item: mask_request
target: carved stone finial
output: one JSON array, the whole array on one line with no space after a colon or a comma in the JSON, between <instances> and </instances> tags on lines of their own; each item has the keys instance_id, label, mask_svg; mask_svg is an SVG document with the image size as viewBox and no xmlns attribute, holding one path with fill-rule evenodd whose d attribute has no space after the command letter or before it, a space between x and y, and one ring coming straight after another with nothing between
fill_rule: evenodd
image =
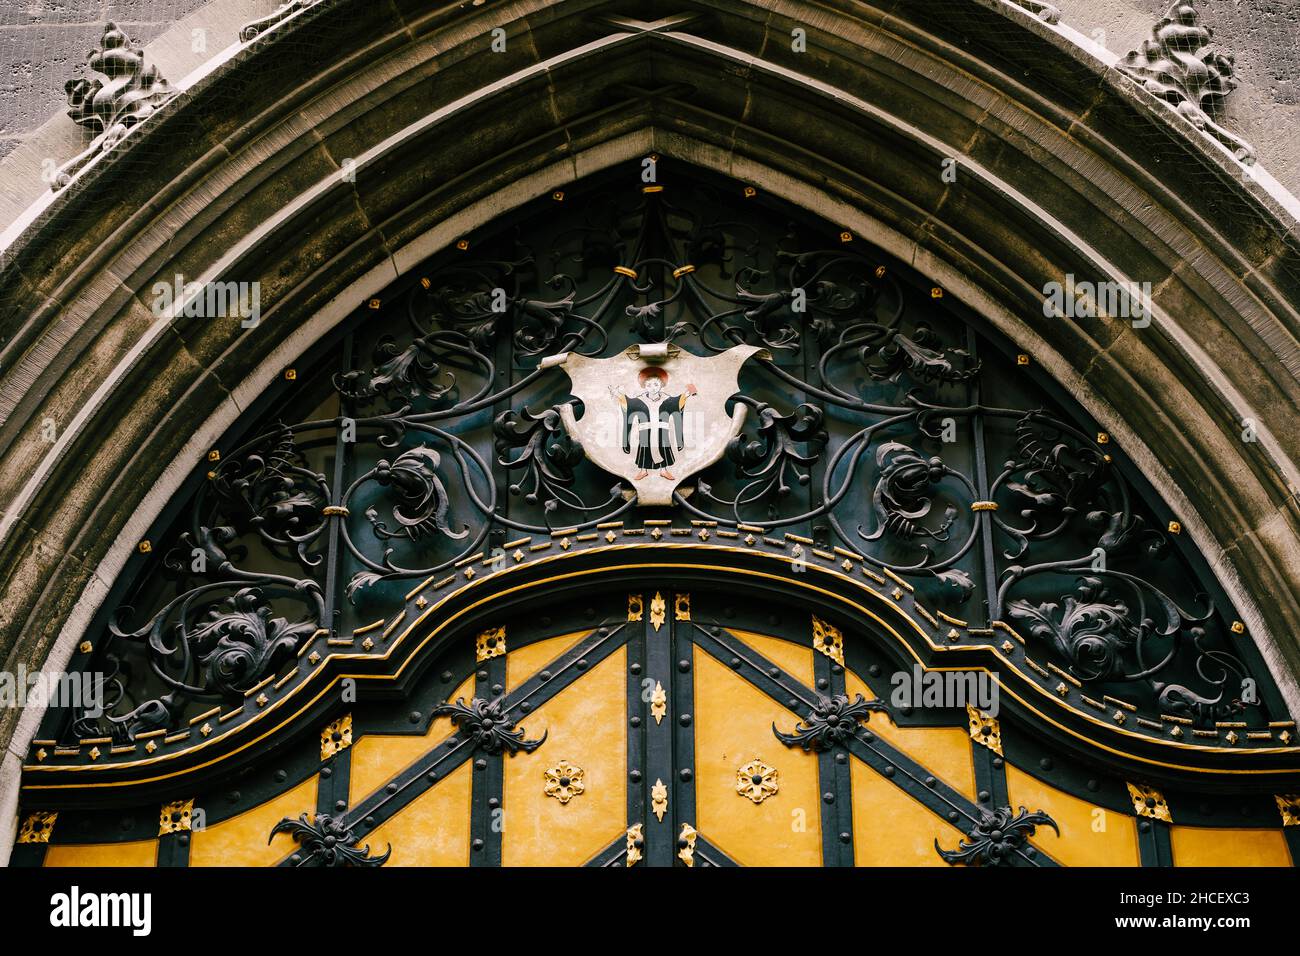
<instances>
[{"instance_id":1,"label":"carved stone finial","mask_svg":"<svg viewBox=\"0 0 1300 956\"><path fill-rule=\"evenodd\" d=\"M1213 118L1220 115L1224 99L1237 85L1233 54L1221 51L1213 41L1213 30L1199 24L1199 14L1192 0L1175 0L1153 29L1152 38L1145 41L1140 50L1132 51L1117 65L1120 70L1142 84L1147 91L1167 102L1190 123L1232 151L1238 160L1247 165L1255 163L1255 151L1246 141L1220 126Z\"/></svg>"},{"instance_id":2,"label":"carved stone finial","mask_svg":"<svg viewBox=\"0 0 1300 956\"><path fill-rule=\"evenodd\" d=\"M1054 25L1059 23L1061 19L1061 10L1054 5L1043 0L1005 0L1003 1L1026 10L1046 23Z\"/></svg>"},{"instance_id":3,"label":"carved stone finial","mask_svg":"<svg viewBox=\"0 0 1300 956\"><path fill-rule=\"evenodd\" d=\"M92 130L97 134L87 149L59 169L51 188L59 190L100 155L109 151L129 133L131 129L149 117L164 103L176 94L154 66L145 64L143 53L113 22L105 25L99 48L88 53L87 65L93 76L69 80L65 85L69 116L77 123Z\"/></svg>"}]
</instances>

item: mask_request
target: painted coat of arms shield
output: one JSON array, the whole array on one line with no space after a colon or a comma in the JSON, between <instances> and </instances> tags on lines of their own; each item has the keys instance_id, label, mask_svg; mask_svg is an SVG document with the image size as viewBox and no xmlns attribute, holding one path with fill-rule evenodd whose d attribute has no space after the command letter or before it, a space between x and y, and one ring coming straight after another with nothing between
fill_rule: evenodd
<instances>
[{"instance_id":1,"label":"painted coat of arms shield","mask_svg":"<svg viewBox=\"0 0 1300 956\"><path fill-rule=\"evenodd\" d=\"M738 392L738 373L744 362L764 349L743 344L711 356L698 356L672 345L633 346L621 354L601 359L569 353L548 358L543 364L562 367L572 382L572 394L583 402L583 417L577 418L572 403L560 406L561 417L568 434L581 444L587 457L602 469L626 479L636 491L639 505L668 505L681 482L720 459L729 441L741 432L747 407L738 401L728 416L726 402Z\"/></svg>"}]
</instances>

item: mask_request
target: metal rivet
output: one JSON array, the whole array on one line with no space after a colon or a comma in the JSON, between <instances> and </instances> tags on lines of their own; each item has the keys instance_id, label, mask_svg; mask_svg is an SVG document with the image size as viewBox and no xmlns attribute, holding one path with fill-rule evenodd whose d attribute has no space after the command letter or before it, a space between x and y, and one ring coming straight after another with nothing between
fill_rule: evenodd
<instances>
[{"instance_id":1,"label":"metal rivet","mask_svg":"<svg viewBox=\"0 0 1300 956\"><path fill-rule=\"evenodd\" d=\"M327 766L322 768L320 772L320 776L324 778L328 778L332 776L332 768Z\"/></svg>"},{"instance_id":2,"label":"metal rivet","mask_svg":"<svg viewBox=\"0 0 1300 956\"><path fill-rule=\"evenodd\" d=\"M1001 769L1004 765L1004 760L1000 757L996 757L993 761L993 766L998 769Z\"/></svg>"},{"instance_id":3,"label":"metal rivet","mask_svg":"<svg viewBox=\"0 0 1300 956\"><path fill-rule=\"evenodd\" d=\"M475 851L481 851L484 846L484 841L481 839L474 839L472 846Z\"/></svg>"},{"instance_id":4,"label":"metal rivet","mask_svg":"<svg viewBox=\"0 0 1300 956\"><path fill-rule=\"evenodd\" d=\"M633 727L641 727L641 718L638 716L634 716L630 718L630 725Z\"/></svg>"},{"instance_id":5,"label":"metal rivet","mask_svg":"<svg viewBox=\"0 0 1300 956\"><path fill-rule=\"evenodd\" d=\"M986 790L981 790L978 794L978 799L982 802L987 802L991 797L990 793Z\"/></svg>"},{"instance_id":6,"label":"metal rivet","mask_svg":"<svg viewBox=\"0 0 1300 956\"><path fill-rule=\"evenodd\" d=\"M335 804L335 808L336 812L341 812L347 809L347 802L344 800L338 800Z\"/></svg>"},{"instance_id":7,"label":"metal rivet","mask_svg":"<svg viewBox=\"0 0 1300 956\"><path fill-rule=\"evenodd\" d=\"M486 760L480 758L475 761L475 768L478 770L484 770L486 767Z\"/></svg>"},{"instance_id":8,"label":"metal rivet","mask_svg":"<svg viewBox=\"0 0 1300 956\"><path fill-rule=\"evenodd\" d=\"M494 809L500 806L500 802L499 798L493 797L488 800L489 807Z\"/></svg>"},{"instance_id":9,"label":"metal rivet","mask_svg":"<svg viewBox=\"0 0 1300 956\"><path fill-rule=\"evenodd\" d=\"M1147 832L1150 830L1150 826L1149 822L1145 820L1141 820L1138 825L1140 832Z\"/></svg>"},{"instance_id":10,"label":"metal rivet","mask_svg":"<svg viewBox=\"0 0 1300 956\"><path fill-rule=\"evenodd\" d=\"M426 773L426 779L431 782L435 782L438 778L438 775L436 771L431 770Z\"/></svg>"},{"instance_id":11,"label":"metal rivet","mask_svg":"<svg viewBox=\"0 0 1300 956\"><path fill-rule=\"evenodd\" d=\"M630 672L634 675L639 675L642 669L640 663L633 663L630 668Z\"/></svg>"},{"instance_id":12,"label":"metal rivet","mask_svg":"<svg viewBox=\"0 0 1300 956\"><path fill-rule=\"evenodd\" d=\"M396 782L391 782L385 787L386 791L390 794L396 793L398 789L398 786Z\"/></svg>"},{"instance_id":13,"label":"metal rivet","mask_svg":"<svg viewBox=\"0 0 1300 956\"><path fill-rule=\"evenodd\" d=\"M930 787L934 787L936 784L936 778L932 776L927 776L924 781L926 786Z\"/></svg>"},{"instance_id":14,"label":"metal rivet","mask_svg":"<svg viewBox=\"0 0 1300 956\"><path fill-rule=\"evenodd\" d=\"M733 669L739 669L741 665L741 660L737 657L732 657L729 662L730 667Z\"/></svg>"},{"instance_id":15,"label":"metal rivet","mask_svg":"<svg viewBox=\"0 0 1300 956\"><path fill-rule=\"evenodd\" d=\"M689 672L691 665L689 660L683 659L678 661L678 667L679 671L684 673Z\"/></svg>"},{"instance_id":16,"label":"metal rivet","mask_svg":"<svg viewBox=\"0 0 1300 956\"><path fill-rule=\"evenodd\" d=\"M955 811L950 811L948 814L948 819L952 822L957 822L959 818L959 814Z\"/></svg>"},{"instance_id":17,"label":"metal rivet","mask_svg":"<svg viewBox=\"0 0 1300 956\"><path fill-rule=\"evenodd\" d=\"M533 706L531 702L525 700L520 702L519 707L523 713L527 713L531 711Z\"/></svg>"},{"instance_id":18,"label":"metal rivet","mask_svg":"<svg viewBox=\"0 0 1300 956\"><path fill-rule=\"evenodd\" d=\"M1089 779L1086 784L1087 788L1090 792L1097 792L1100 788L1099 780L1094 779Z\"/></svg>"},{"instance_id":19,"label":"metal rivet","mask_svg":"<svg viewBox=\"0 0 1300 956\"><path fill-rule=\"evenodd\" d=\"M488 680L489 676L487 669L482 669L477 672L477 679L484 681Z\"/></svg>"},{"instance_id":20,"label":"metal rivet","mask_svg":"<svg viewBox=\"0 0 1300 956\"><path fill-rule=\"evenodd\" d=\"M683 768L679 773L679 778L684 782L689 782L693 776L692 771L688 768Z\"/></svg>"},{"instance_id":21,"label":"metal rivet","mask_svg":"<svg viewBox=\"0 0 1300 956\"><path fill-rule=\"evenodd\" d=\"M575 665L579 670L585 670L588 666L588 661L584 658L578 660Z\"/></svg>"},{"instance_id":22,"label":"metal rivet","mask_svg":"<svg viewBox=\"0 0 1300 956\"><path fill-rule=\"evenodd\" d=\"M847 832L840 832L839 837L841 843L846 844L851 843L851 834Z\"/></svg>"},{"instance_id":23,"label":"metal rivet","mask_svg":"<svg viewBox=\"0 0 1300 956\"><path fill-rule=\"evenodd\" d=\"M835 801L835 794L831 792L825 792L822 797L823 801L827 804L833 804Z\"/></svg>"},{"instance_id":24,"label":"metal rivet","mask_svg":"<svg viewBox=\"0 0 1300 956\"><path fill-rule=\"evenodd\" d=\"M540 672L539 676L542 681L549 681L552 676L551 672L548 670L544 670Z\"/></svg>"},{"instance_id":25,"label":"metal rivet","mask_svg":"<svg viewBox=\"0 0 1300 956\"><path fill-rule=\"evenodd\" d=\"M444 671L440 676L443 683L450 683L453 679L453 675L451 671Z\"/></svg>"},{"instance_id":26,"label":"metal rivet","mask_svg":"<svg viewBox=\"0 0 1300 956\"><path fill-rule=\"evenodd\" d=\"M632 770L629 775L629 778L634 782L638 782L641 780L642 776L641 772L638 770Z\"/></svg>"},{"instance_id":27,"label":"metal rivet","mask_svg":"<svg viewBox=\"0 0 1300 956\"><path fill-rule=\"evenodd\" d=\"M682 714L679 718L679 722L683 727L690 726L692 720L691 716L688 712L687 714Z\"/></svg>"},{"instance_id":28,"label":"metal rivet","mask_svg":"<svg viewBox=\"0 0 1300 956\"><path fill-rule=\"evenodd\" d=\"M276 771L275 778L277 782L284 782L287 778L287 772L282 769Z\"/></svg>"},{"instance_id":29,"label":"metal rivet","mask_svg":"<svg viewBox=\"0 0 1300 956\"><path fill-rule=\"evenodd\" d=\"M498 683L494 683L492 686L492 692L495 696L499 696L503 692L504 688L502 684Z\"/></svg>"},{"instance_id":30,"label":"metal rivet","mask_svg":"<svg viewBox=\"0 0 1300 956\"><path fill-rule=\"evenodd\" d=\"M1041 769L1047 771L1052 770L1054 765L1052 759L1049 757L1045 757L1040 760L1039 764Z\"/></svg>"},{"instance_id":31,"label":"metal rivet","mask_svg":"<svg viewBox=\"0 0 1300 956\"><path fill-rule=\"evenodd\" d=\"M778 667L773 667L768 670L768 675L774 678L780 676L780 671Z\"/></svg>"},{"instance_id":32,"label":"metal rivet","mask_svg":"<svg viewBox=\"0 0 1300 956\"><path fill-rule=\"evenodd\" d=\"M843 752L835 754L836 763L842 765L847 762L847 757Z\"/></svg>"},{"instance_id":33,"label":"metal rivet","mask_svg":"<svg viewBox=\"0 0 1300 956\"><path fill-rule=\"evenodd\" d=\"M409 723L416 724L420 722L422 715L420 711L412 711L408 716Z\"/></svg>"},{"instance_id":34,"label":"metal rivet","mask_svg":"<svg viewBox=\"0 0 1300 956\"><path fill-rule=\"evenodd\" d=\"M817 685L819 689L825 689L829 687L829 680L825 678L821 678L817 680Z\"/></svg>"}]
</instances>

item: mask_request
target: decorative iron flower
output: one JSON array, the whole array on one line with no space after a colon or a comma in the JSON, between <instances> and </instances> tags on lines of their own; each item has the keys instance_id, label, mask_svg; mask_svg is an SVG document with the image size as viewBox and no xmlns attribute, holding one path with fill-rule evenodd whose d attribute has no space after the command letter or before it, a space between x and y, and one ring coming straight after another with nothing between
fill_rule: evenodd
<instances>
[{"instance_id":1,"label":"decorative iron flower","mask_svg":"<svg viewBox=\"0 0 1300 956\"><path fill-rule=\"evenodd\" d=\"M773 732L780 741L791 747L798 746L805 750L825 751L837 745L841 745L856 735L860 721L867 721L872 711L887 711L885 704L877 700L868 701L858 693L851 703L847 695L838 695L832 698L820 697L817 706L802 723L798 724L792 734L783 734L773 725Z\"/></svg>"},{"instance_id":2,"label":"decorative iron flower","mask_svg":"<svg viewBox=\"0 0 1300 956\"><path fill-rule=\"evenodd\" d=\"M502 713L499 700L489 701L474 697L468 706L464 704L463 698L458 698L455 703L446 702L433 709L433 716L449 715L454 724L467 733L475 749L491 754L497 754L506 751L513 754L521 750L532 753L546 740L547 732L537 740L526 740L523 729L516 729L514 722Z\"/></svg>"},{"instance_id":3,"label":"decorative iron flower","mask_svg":"<svg viewBox=\"0 0 1300 956\"><path fill-rule=\"evenodd\" d=\"M268 842L278 833L287 832L302 846L302 852L295 855L301 858L301 865L316 865L328 867L356 866L365 867L379 867L391 856L391 844L382 857L370 858L370 846L356 847L357 839L350 828L342 818L334 818L327 814L317 814L313 822L305 811L296 821L284 818L272 828Z\"/></svg>"},{"instance_id":4,"label":"decorative iron flower","mask_svg":"<svg viewBox=\"0 0 1300 956\"><path fill-rule=\"evenodd\" d=\"M1060 835L1059 828L1053 819L1043 811L1030 813L1023 807L1013 816L1010 806L984 812L981 820L954 851L944 851L935 840L936 851L949 864L962 864L974 866L1009 866L1016 853L1022 849L1039 825L1048 825Z\"/></svg>"}]
</instances>

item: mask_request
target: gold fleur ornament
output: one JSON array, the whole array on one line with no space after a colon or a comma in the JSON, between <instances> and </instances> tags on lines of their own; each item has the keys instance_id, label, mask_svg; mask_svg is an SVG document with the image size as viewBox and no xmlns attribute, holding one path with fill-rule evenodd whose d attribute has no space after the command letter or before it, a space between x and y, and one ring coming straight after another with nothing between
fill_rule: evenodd
<instances>
[{"instance_id":1,"label":"gold fleur ornament","mask_svg":"<svg viewBox=\"0 0 1300 956\"><path fill-rule=\"evenodd\" d=\"M160 813L159 835L161 836L169 834L190 831L192 827L192 819L194 799L184 800L162 805Z\"/></svg>"},{"instance_id":2,"label":"gold fleur ornament","mask_svg":"<svg viewBox=\"0 0 1300 956\"><path fill-rule=\"evenodd\" d=\"M652 811L661 823L667 810L668 802L668 791L666 786L661 779L657 779L651 790L652 806Z\"/></svg>"},{"instance_id":3,"label":"gold fleur ornament","mask_svg":"<svg viewBox=\"0 0 1300 956\"><path fill-rule=\"evenodd\" d=\"M1136 814L1140 816L1172 823L1172 818L1166 801L1162 794L1154 788L1144 785L1130 783L1127 786Z\"/></svg>"},{"instance_id":4,"label":"gold fleur ornament","mask_svg":"<svg viewBox=\"0 0 1300 956\"><path fill-rule=\"evenodd\" d=\"M839 629L813 615L812 620L814 650L842 665L844 661L843 652L843 637Z\"/></svg>"},{"instance_id":5,"label":"gold fleur ornament","mask_svg":"<svg viewBox=\"0 0 1300 956\"><path fill-rule=\"evenodd\" d=\"M760 804L778 792L779 787L777 770L756 758L738 768L736 788L738 794L749 799L756 804Z\"/></svg>"},{"instance_id":6,"label":"gold fleur ornament","mask_svg":"<svg viewBox=\"0 0 1300 956\"><path fill-rule=\"evenodd\" d=\"M544 770L545 784L544 791L546 796L555 797L562 805L566 805L572 798L585 792L584 770L564 759L560 759L555 766Z\"/></svg>"},{"instance_id":7,"label":"gold fleur ornament","mask_svg":"<svg viewBox=\"0 0 1300 956\"><path fill-rule=\"evenodd\" d=\"M506 654L506 631L505 626L484 630L478 636L476 642L476 658L478 662L482 662Z\"/></svg>"},{"instance_id":8,"label":"gold fleur ornament","mask_svg":"<svg viewBox=\"0 0 1300 956\"><path fill-rule=\"evenodd\" d=\"M34 811L22 823L16 842L21 844L40 843L48 843L58 816L57 811Z\"/></svg>"}]
</instances>

